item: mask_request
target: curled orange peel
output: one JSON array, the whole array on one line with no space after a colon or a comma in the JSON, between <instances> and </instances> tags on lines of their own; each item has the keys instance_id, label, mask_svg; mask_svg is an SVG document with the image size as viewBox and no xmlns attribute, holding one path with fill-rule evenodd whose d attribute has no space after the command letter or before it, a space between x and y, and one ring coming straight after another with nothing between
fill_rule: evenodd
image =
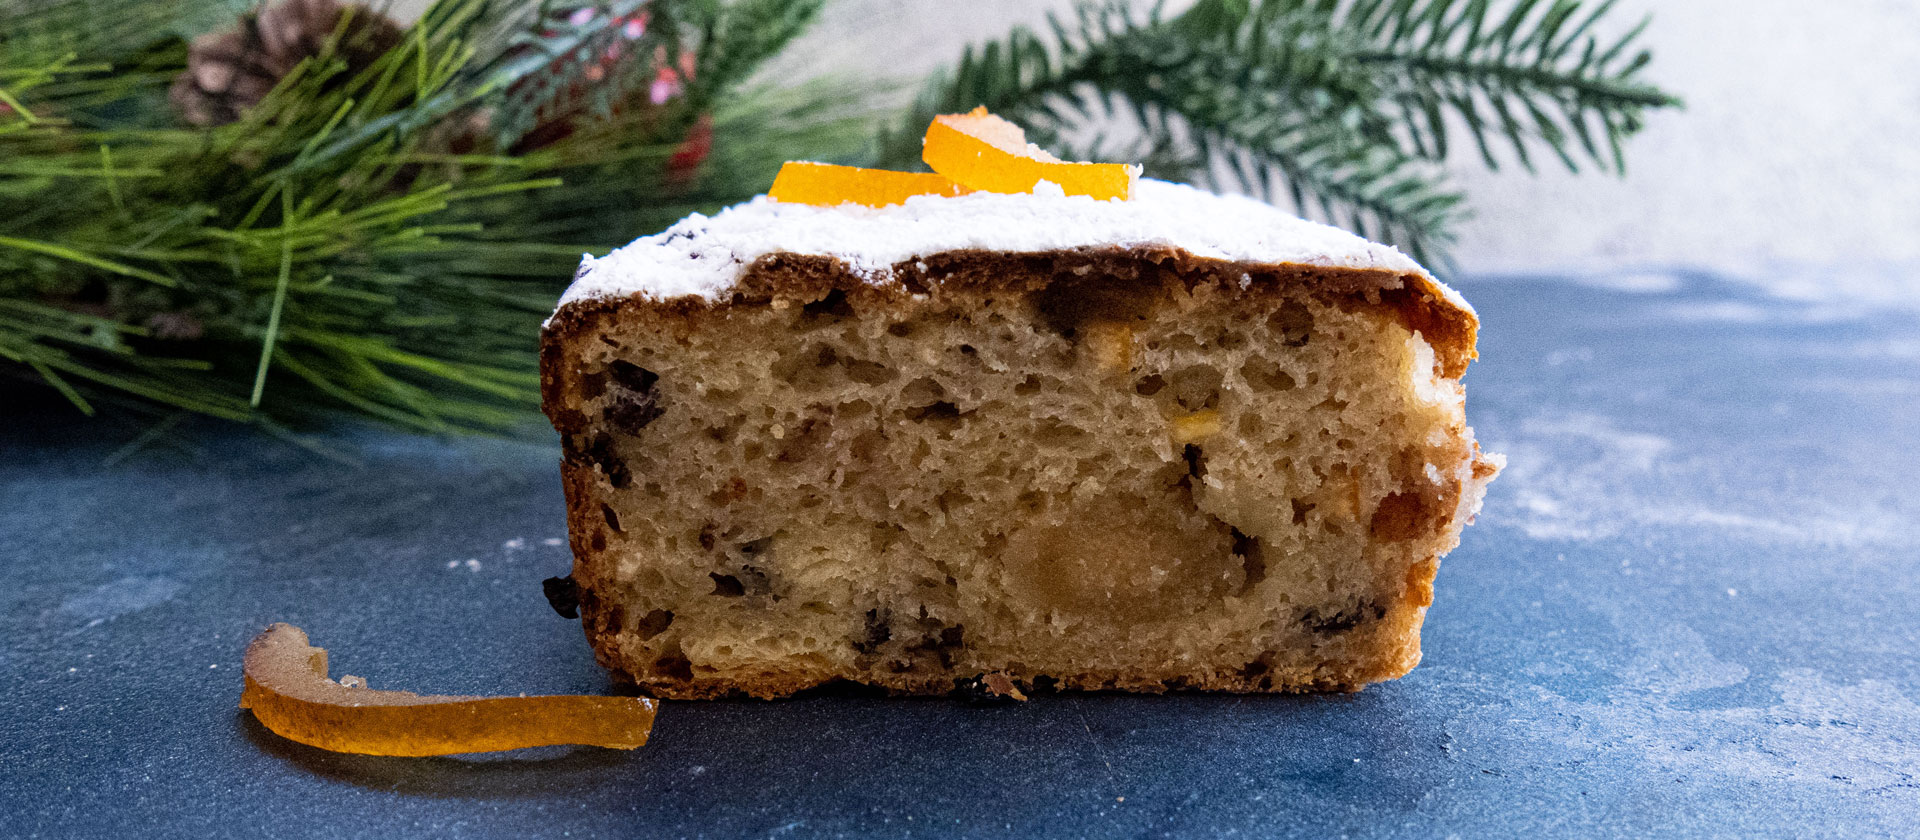
<instances>
[{"instance_id":1,"label":"curled orange peel","mask_svg":"<svg viewBox=\"0 0 1920 840\"><path fill-rule=\"evenodd\" d=\"M874 207L903 203L909 197L920 195L955 196L967 193L968 189L939 174L905 172L796 161L783 164L768 194L776 201L827 206L851 203Z\"/></svg>"},{"instance_id":2,"label":"curled orange peel","mask_svg":"<svg viewBox=\"0 0 1920 840\"><path fill-rule=\"evenodd\" d=\"M587 696L482 697L423 695L402 691L372 690L356 678L328 679L327 650L309 645L305 632L291 625L276 622L250 642L243 661L245 685L239 706L250 710L267 729L291 740L330 751L389 756L424 756L484 752L571 743L632 750L646 743L658 704L651 698Z\"/></svg>"},{"instance_id":3,"label":"curled orange peel","mask_svg":"<svg viewBox=\"0 0 1920 840\"><path fill-rule=\"evenodd\" d=\"M1066 162L1027 142L1021 127L991 114L982 106L969 113L936 116L926 132L922 159L937 173L971 189L999 193L1031 193L1043 180L1058 185L1067 196L1083 195L1103 199L1130 199L1133 185L1139 174L1139 167L1125 164Z\"/></svg>"}]
</instances>

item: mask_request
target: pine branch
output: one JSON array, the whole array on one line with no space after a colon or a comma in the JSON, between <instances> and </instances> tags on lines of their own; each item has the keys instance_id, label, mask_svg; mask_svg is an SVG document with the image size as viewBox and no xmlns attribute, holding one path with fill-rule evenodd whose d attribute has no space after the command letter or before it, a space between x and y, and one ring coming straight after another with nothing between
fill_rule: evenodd
<instances>
[{"instance_id":1,"label":"pine branch","mask_svg":"<svg viewBox=\"0 0 1920 840\"><path fill-rule=\"evenodd\" d=\"M572 109L579 100L516 96L516 82L544 76L550 57L527 49L527 38L555 37L550 18L493 0L443 0L429 9L400 44L363 69L350 68L330 49L302 64L239 122L207 130L153 124L185 52L130 42L109 57L0 50L0 88L19 101L0 114L0 376L44 383L85 411L122 404L116 395L274 429L344 412L428 432L503 430L524 422L537 402L537 327L583 249L601 250L692 210L710 211L763 190L778 154L851 154L870 129L864 115L835 95L742 93L738 83L803 24L817 4L714 4L711 33L664 14L648 26L672 29L675 44L715 44L711 118L735 136L716 139L708 165L676 167L703 116L678 102L585 114L577 132L535 152L454 154L443 145L473 108ZM599 48L617 16L562 33L575 48ZM655 0L648 9L701 5Z\"/></svg>"}]
</instances>

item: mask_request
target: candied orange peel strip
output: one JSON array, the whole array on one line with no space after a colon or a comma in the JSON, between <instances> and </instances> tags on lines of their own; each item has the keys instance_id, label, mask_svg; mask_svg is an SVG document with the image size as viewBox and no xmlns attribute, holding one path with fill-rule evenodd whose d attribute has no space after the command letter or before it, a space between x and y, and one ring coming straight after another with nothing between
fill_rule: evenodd
<instances>
[{"instance_id":1,"label":"candied orange peel strip","mask_svg":"<svg viewBox=\"0 0 1920 840\"><path fill-rule=\"evenodd\" d=\"M482 697L421 695L403 691L372 690L356 678L328 679L327 650L310 645L305 632L291 625L276 622L250 642L243 661L245 685L239 706L250 710L266 728L291 740L330 751L389 756L425 756L484 752L571 743L631 750L646 743L658 702L649 698L589 696Z\"/></svg>"},{"instance_id":2,"label":"candied orange peel strip","mask_svg":"<svg viewBox=\"0 0 1920 840\"><path fill-rule=\"evenodd\" d=\"M971 191L939 174L904 172L808 162L792 161L783 165L769 191L769 196L777 201L827 206L852 203L873 207L904 203L907 198L920 195L953 196L964 194Z\"/></svg>"},{"instance_id":3,"label":"candied orange peel strip","mask_svg":"<svg viewBox=\"0 0 1920 840\"><path fill-rule=\"evenodd\" d=\"M1069 196L1087 195L1096 199L1128 199L1140 170L1135 165L1062 161L1027 141L1022 128L979 107L967 114L937 115L926 132L922 158L934 171L972 189L1000 193L1029 193L1044 180L1057 185Z\"/></svg>"}]
</instances>

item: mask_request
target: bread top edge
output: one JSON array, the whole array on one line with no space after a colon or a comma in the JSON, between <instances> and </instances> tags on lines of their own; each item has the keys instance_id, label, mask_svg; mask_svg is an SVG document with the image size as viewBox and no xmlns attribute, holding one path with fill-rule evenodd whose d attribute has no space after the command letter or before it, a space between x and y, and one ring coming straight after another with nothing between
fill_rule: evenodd
<instances>
[{"instance_id":1,"label":"bread top edge","mask_svg":"<svg viewBox=\"0 0 1920 840\"><path fill-rule=\"evenodd\" d=\"M560 303L639 295L664 301L685 297L714 301L731 297L749 268L762 258L778 254L804 254L837 258L851 275L878 286L897 281L903 267L942 253L984 251L1037 254L1082 249L1177 249L1193 257L1233 263L1376 270L1423 277L1454 307L1471 312L1471 306L1400 251L1327 225L1305 220L1249 197L1215 194L1184 185L1142 178L1130 200L1099 201L1084 196L978 193L955 197L916 196L898 205L876 208L851 205L828 207L778 202L763 195L708 216L694 213L659 234L643 237L601 258L586 254Z\"/></svg>"},{"instance_id":2,"label":"bread top edge","mask_svg":"<svg viewBox=\"0 0 1920 840\"><path fill-rule=\"evenodd\" d=\"M877 285L834 256L780 253L761 256L744 268L729 297L715 300L691 295L662 300L638 291L622 297L590 297L564 302L543 329L542 378L551 386L562 371L569 346L603 329L605 321L625 312L695 322L707 315L739 307L805 305L842 291L859 309L882 308L925 296L969 298L1040 291L1058 278L1086 276L1128 276L1147 270L1171 272L1186 287L1211 286L1244 297L1300 289L1365 307L1378 307L1432 345L1441 375L1458 380L1476 355L1478 316L1458 296L1425 273L1310 265L1249 263L1200 258L1174 247L1105 247L1030 253L966 250L933 254L893 267L893 281Z\"/></svg>"}]
</instances>

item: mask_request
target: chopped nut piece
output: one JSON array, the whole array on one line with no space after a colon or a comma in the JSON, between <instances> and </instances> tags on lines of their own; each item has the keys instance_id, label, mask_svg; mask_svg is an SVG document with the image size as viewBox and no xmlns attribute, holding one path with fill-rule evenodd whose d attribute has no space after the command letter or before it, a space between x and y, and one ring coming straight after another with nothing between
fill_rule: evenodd
<instances>
[{"instance_id":1,"label":"chopped nut piece","mask_svg":"<svg viewBox=\"0 0 1920 840\"><path fill-rule=\"evenodd\" d=\"M276 622L249 643L243 662L245 685L239 706L250 710L266 728L291 740L330 751L389 756L424 756L482 752L566 744L632 749L646 743L658 702L649 698L584 696L484 697L418 695L410 692L371 690L363 679L350 676L337 683L327 678L327 651L309 645L305 632L291 625Z\"/></svg>"},{"instance_id":2,"label":"chopped nut piece","mask_svg":"<svg viewBox=\"0 0 1920 840\"><path fill-rule=\"evenodd\" d=\"M992 672L982 676L982 682L987 690L994 695L1011 698L1016 701L1027 701L1027 697L1017 686L1008 675L1002 672Z\"/></svg>"}]
</instances>

